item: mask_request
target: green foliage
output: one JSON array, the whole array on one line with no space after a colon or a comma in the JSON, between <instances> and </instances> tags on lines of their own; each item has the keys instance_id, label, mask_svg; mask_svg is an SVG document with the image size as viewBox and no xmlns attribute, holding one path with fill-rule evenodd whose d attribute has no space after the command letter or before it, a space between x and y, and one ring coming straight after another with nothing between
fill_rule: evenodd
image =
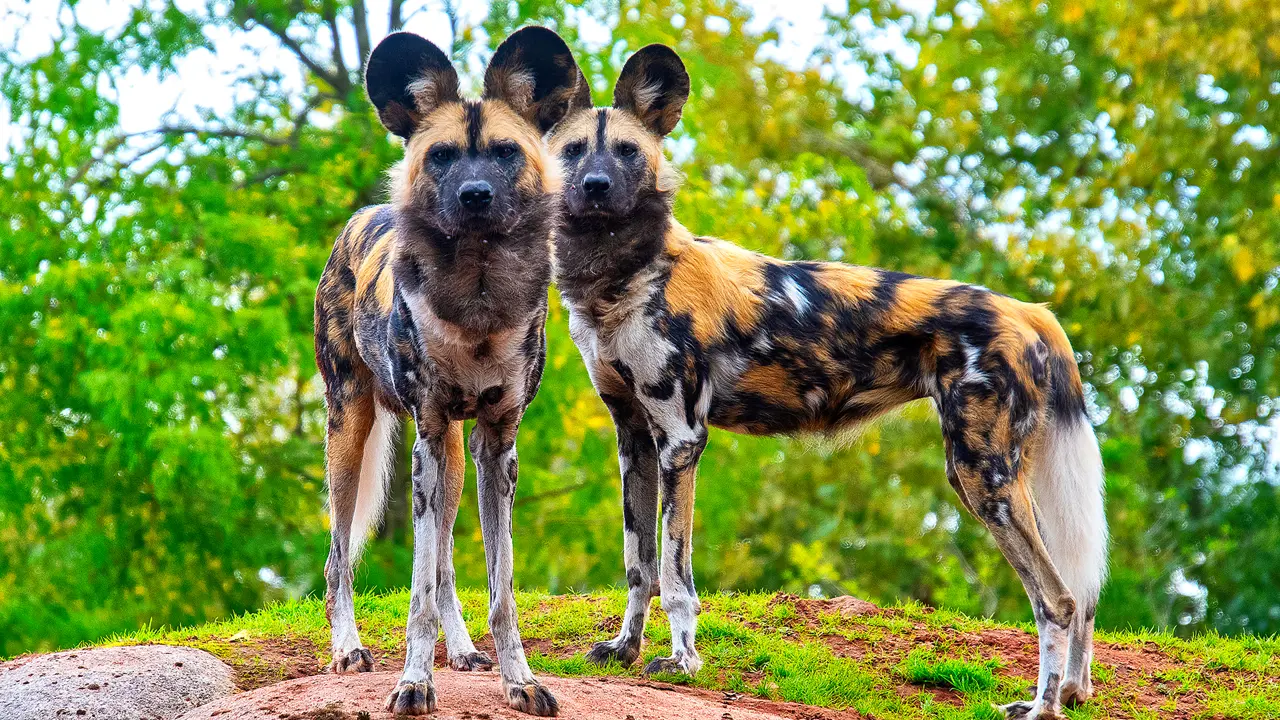
<instances>
[{"instance_id":1,"label":"green foliage","mask_svg":"<svg viewBox=\"0 0 1280 720\"><path fill-rule=\"evenodd\" d=\"M786 258L829 258L975 282L1026 300L1052 303L1078 350L1106 463L1114 562L1098 617L1102 626L1269 634L1280 630L1280 473L1269 453L1280 381L1280 157L1280 63L1275 62L1280 19L1267 3L1002 3L942 2L924 15L864 0L833 16L811 62L798 69L764 59L777 33L748 31L749 10L731 0L540 1L496 4L480 28L458 27L454 53L481 52L526 22L551 23L571 41L601 103L629 52L651 41L675 44L691 70L694 94L671 146L687 177L676 212L688 227ZM354 209L384 199L383 172L401 155L359 92L360 71L329 52L330 24L356 28L364 3L213 2L198 12L150 3L104 34L63 13L59 42L37 58L0 46L0 90L15 132L0 159L5 223L0 229L0 621L0 655L63 646L149 623L181 624L226 616L319 590L327 536L323 504L323 405L311 347L312 293L334 237ZM1024 594L983 527L961 511L947 483L933 410L916 404L843 448L714 432L699 475L695 565L701 586L853 594L880 601L907 600L1015 621L1030 617ZM568 336L564 311L553 302L546 378L521 430L521 482L514 519L518 583L559 592L622 584L620 500L612 428ZM290 40L306 78L301 92L275 71L245 68L234 109L139 134L123 131L116 88L133 68L172 78L180 62L247 31ZM387 525L357 575L364 588L387 589L408 582L410 548L403 456ZM460 582L480 588L486 577L474 496L466 494L456 536ZM739 692L792 687L790 677L742 675ZM844 698L858 686L844 686L795 685L797 697ZM577 30L587 17L613 30L610 43L586 44ZM790 648L786 666L803 674L813 658ZM839 68L865 69L866 83L844 85ZM361 56L371 38L358 30L347 58Z\"/></svg>"}]
</instances>

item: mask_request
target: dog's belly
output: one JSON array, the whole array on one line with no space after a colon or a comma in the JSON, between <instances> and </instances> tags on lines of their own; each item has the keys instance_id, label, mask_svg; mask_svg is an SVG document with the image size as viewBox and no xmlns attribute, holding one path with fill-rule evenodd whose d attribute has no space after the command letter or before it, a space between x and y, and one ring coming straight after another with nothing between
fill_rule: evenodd
<instances>
[{"instance_id":1,"label":"dog's belly","mask_svg":"<svg viewBox=\"0 0 1280 720\"><path fill-rule=\"evenodd\" d=\"M712 426L736 432L757 435L789 435L807 433L829 434L845 431L923 396L914 388L891 385L857 388L848 377L839 376L821 381L789 373L775 366L751 367L732 382L721 382L714 387L707 420Z\"/></svg>"}]
</instances>

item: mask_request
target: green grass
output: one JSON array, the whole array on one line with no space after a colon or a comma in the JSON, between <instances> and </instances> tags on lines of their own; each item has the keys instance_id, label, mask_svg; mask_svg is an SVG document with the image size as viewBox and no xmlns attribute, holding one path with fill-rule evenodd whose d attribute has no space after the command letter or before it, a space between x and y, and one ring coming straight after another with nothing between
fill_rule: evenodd
<instances>
[{"instance_id":1,"label":"green grass","mask_svg":"<svg viewBox=\"0 0 1280 720\"><path fill-rule=\"evenodd\" d=\"M962 693L977 693L991 690L996 687L997 681L993 671L1000 666L999 661L990 659L977 661L970 661L956 658L940 657L936 651L926 648L918 648L911 651L897 668L897 672L910 682L922 685L931 685L953 688Z\"/></svg>"},{"instance_id":2,"label":"green grass","mask_svg":"<svg viewBox=\"0 0 1280 720\"><path fill-rule=\"evenodd\" d=\"M1020 634L1029 627L1005 625L908 603L866 616L846 617L831 608L790 597L757 592L706 595L699 620L698 649L706 665L697 677L661 676L658 681L837 709L852 709L866 716L890 719L940 718L950 720L998 717L991 705L1030 697L1036 667L1021 667L1005 656L1015 651L1035 657L1034 637ZM1280 641L1274 638L1204 636L1188 640L1147 631L1127 633L1099 633L1100 648L1094 663L1095 700L1066 714L1071 718L1238 718L1242 720L1280 720ZM295 672L316 672L327 660L328 630L321 600L315 598L273 605L254 613L191 628L149 628L108 640L105 644L178 643L206 649L236 667L243 686L257 686L284 678L288 658ZM529 591L517 595L522 633L534 672L564 676L608 675L636 677L644 661L670 653L670 629L655 600L641 661L631 668L589 666L582 654L593 642L614 636L626 603L625 591L616 590L587 595L555 596ZM355 607L363 641L377 655L393 665L403 655L407 592L359 596ZM468 629L477 640L486 634L486 592L470 589L461 594ZM1016 638L1011 649L995 638Z\"/></svg>"}]
</instances>

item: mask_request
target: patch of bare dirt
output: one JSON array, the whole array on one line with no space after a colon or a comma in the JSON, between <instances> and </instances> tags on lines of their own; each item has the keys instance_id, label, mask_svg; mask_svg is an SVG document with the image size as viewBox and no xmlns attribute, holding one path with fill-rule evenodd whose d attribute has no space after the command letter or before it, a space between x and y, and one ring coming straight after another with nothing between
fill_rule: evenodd
<instances>
[{"instance_id":1,"label":"patch of bare dirt","mask_svg":"<svg viewBox=\"0 0 1280 720\"><path fill-rule=\"evenodd\" d=\"M582 679L547 677L542 680L560 702L560 717L584 720L825 720L841 716L808 708L684 689L677 691L656 684L618 682L613 679ZM392 672L375 672L350 675L319 675L291 680L210 703L182 716L182 720L386 720L392 717L383 710L386 697L395 686L399 674ZM434 673L439 707L432 717L438 720L527 720L528 716L506 707L498 674L439 670Z\"/></svg>"},{"instance_id":2,"label":"patch of bare dirt","mask_svg":"<svg viewBox=\"0 0 1280 720\"><path fill-rule=\"evenodd\" d=\"M998 628L971 633L934 628L918 622L904 633L887 632L873 643L823 633L821 615L837 612L854 624L862 617L901 617L901 611L881 608L856 598L810 599L780 595L774 602L792 602L803 625L820 637L836 655L863 661L870 655L877 666L889 669L896 665L914 648L941 645L1001 661L997 675L1027 682L1029 698L1036 681L1039 661L1037 636L1015 628ZM1139 649L1100 642L1095 644L1095 662L1114 670L1114 676L1105 682L1094 676L1095 695L1107 693L1131 700L1133 708L1158 709L1162 718L1189 720L1204 712L1204 694L1199 691L1178 695L1175 710L1168 707L1174 690L1156 677L1159 673L1185 667L1184 663L1167 655L1151 642ZM933 693L936 701L963 706L963 696L949 689L923 687L907 683L896 688L900 696L907 697L923 692ZM1117 710L1113 717L1120 719L1132 717L1123 710Z\"/></svg>"}]
</instances>

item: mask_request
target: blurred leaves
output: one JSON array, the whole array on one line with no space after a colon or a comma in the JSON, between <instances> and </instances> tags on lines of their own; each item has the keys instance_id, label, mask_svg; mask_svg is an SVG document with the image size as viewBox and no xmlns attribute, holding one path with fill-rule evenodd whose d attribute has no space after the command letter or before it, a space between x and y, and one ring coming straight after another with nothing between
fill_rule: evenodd
<instances>
[{"instance_id":1,"label":"blurred leaves","mask_svg":"<svg viewBox=\"0 0 1280 720\"><path fill-rule=\"evenodd\" d=\"M778 32L749 33L747 9L727 0L496 3L479 29L455 24L455 54L479 52L530 21L555 26L574 45L600 104L629 53L652 41L676 45L692 73L694 94L669 148L687 176L676 210L685 225L780 257L835 259L975 282L1026 300L1051 303L1077 347L1107 465L1114 568L1098 617L1105 626L1155 625L1267 633L1280 631L1280 519L1274 433L1280 323L1280 168L1277 151L1280 11L1267 2L940 3L928 13L862 0L833 16L812 60L798 69L767 59ZM323 506L323 405L311 347L312 293L333 239L354 209L384 199L382 173L400 156L359 92L359 69L332 52L335 23L360 46L362 2L210 3L197 13L166 2L139 6L120 28L100 36L64 11L61 39L40 58L3 48L1 88L17 133L1 166L6 224L0 234L0 613L1 654L71 644L146 623L180 624L256 607L271 597L320 591L327 536ZM872 600L907 598L1005 618L1028 618L1025 596L984 529L960 509L944 478L941 445L931 407L915 404L846 445L714 434L700 471L695 565L701 586L857 594ZM518 583L560 591L622 582L621 511L612 428L568 337L565 312L553 302L546 378L521 430L522 475L515 516ZM252 92L226 116L166 117L155 132L122 132L115 88L132 65L164 75L215 36L258 28L281 40L305 70L301 93L272 71L249 68L238 83ZM393 498L389 522L357 575L366 588L406 584L411 547L404 498ZM456 566L465 585L486 582L473 493L459 516Z\"/></svg>"}]
</instances>

